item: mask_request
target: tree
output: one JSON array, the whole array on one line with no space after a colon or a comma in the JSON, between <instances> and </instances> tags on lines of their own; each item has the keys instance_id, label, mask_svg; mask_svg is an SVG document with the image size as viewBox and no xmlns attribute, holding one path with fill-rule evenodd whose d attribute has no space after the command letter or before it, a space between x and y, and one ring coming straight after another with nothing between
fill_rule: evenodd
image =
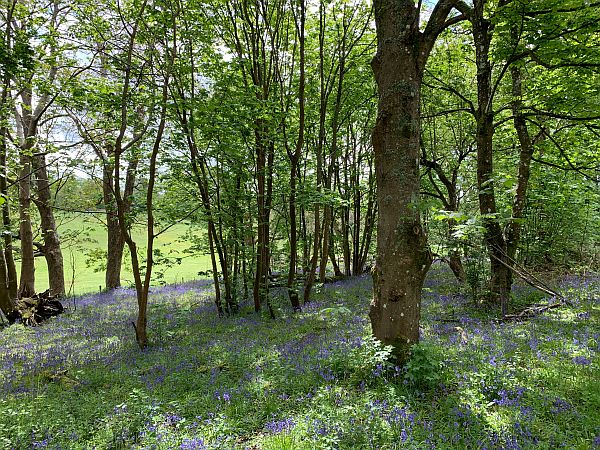
<instances>
[{"instance_id":1,"label":"tree","mask_svg":"<svg viewBox=\"0 0 600 450\"><path fill-rule=\"evenodd\" d=\"M14 50L20 47L13 41L12 30L12 17L16 3L7 3L7 10L3 11L4 25L4 38L0 43L0 49L2 54L1 73L2 86L0 96L0 197L2 212L2 225L3 243L0 258L0 310L6 316L14 309L17 296L18 280L13 254L12 235L13 234L10 216L8 185L8 175L7 156L9 144L9 118L13 106L9 103L12 74L24 64L29 64L29 55L22 47L20 52Z\"/></svg>"},{"instance_id":2,"label":"tree","mask_svg":"<svg viewBox=\"0 0 600 450\"><path fill-rule=\"evenodd\" d=\"M379 99L377 120L373 133L373 142L377 183L377 198L379 211L377 230L377 258L373 273L374 295L369 314L374 336L387 345L391 345L396 358L401 362L407 359L410 346L418 341L422 284L432 260L426 237L420 222L419 203L420 180L419 176L421 83L427 59L438 35L449 25L463 19L462 15L448 18L453 8L463 7L460 2L448 0L438 1L423 32L419 30L420 4L409 1L374 0L374 6L378 47L372 65L378 88Z\"/></svg>"}]
</instances>

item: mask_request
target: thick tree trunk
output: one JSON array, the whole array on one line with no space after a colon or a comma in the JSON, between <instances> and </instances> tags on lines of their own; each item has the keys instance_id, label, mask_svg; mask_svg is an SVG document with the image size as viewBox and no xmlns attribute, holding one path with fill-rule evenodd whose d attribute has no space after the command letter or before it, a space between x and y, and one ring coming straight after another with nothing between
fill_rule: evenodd
<instances>
[{"instance_id":1,"label":"thick tree trunk","mask_svg":"<svg viewBox=\"0 0 600 450\"><path fill-rule=\"evenodd\" d=\"M65 296L64 265L60 242L56 227L56 223L52 208L52 202L50 188L45 159L44 155L38 155L33 158L35 178L37 187L37 198L35 202L39 212L42 230L42 235L44 243L44 255L47 263L50 295L55 296Z\"/></svg>"},{"instance_id":2,"label":"thick tree trunk","mask_svg":"<svg viewBox=\"0 0 600 450\"><path fill-rule=\"evenodd\" d=\"M147 313L148 293L143 294L142 292L142 296L138 298L138 315L136 320L135 329L136 341L140 349L144 349L148 346L147 323Z\"/></svg>"},{"instance_id":3,"label":"thick tree trunk","mask_svg":"<svg viewBox=\"0 0 600 450\"><path fill-rule=\"evenodd\" d=\"M416 206L419 194L420 104L420 94L422 71L418 63L421 57L419 26L419 10L412 1L374 0L378 45L378 51L372 62L372 66L378 88L378 115L373 135L377 184L377 200L379 205L376 265L373 272L374 294L369 313L374 336L387 345L392 345L394 354L398 361L403 362L408 358L410 346L419 340L419 327L422 285L432 260Z\"/></svg>"}]
</instances>

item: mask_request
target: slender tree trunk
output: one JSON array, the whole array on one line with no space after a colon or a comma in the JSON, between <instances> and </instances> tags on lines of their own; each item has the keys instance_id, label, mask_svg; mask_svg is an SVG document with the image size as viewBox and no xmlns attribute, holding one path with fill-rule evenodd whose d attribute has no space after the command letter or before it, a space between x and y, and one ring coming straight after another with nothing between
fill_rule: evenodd
<instances>
[{"instance_id":1,"label":"slender tree trunk","mask_svg":"<svg viewBox=\"0 0 600 450\"><path fill-rule=\"evenodd\" d=\"M20 162L21 166L19 173L19 216L20 222L19 231L19 235L21 243L21 271L19 288L18 297L30 297L35 294L35 262L34 255L33 236L30 212L31 197L30 193L31 179L31 159L28 154L31 150L31 145L26 145L21 150Z\"/></svg>"},{"instance_id":2,"label":"slender tree trunk","mask_svg":"<svg viewBox=\"0 0 600 450\"><path fill-rule=\"evenodd\" d=\"M290 195L289 210L290 232L290 257L287 282L288 294L292 307L294 311L300 311L301 309L298 293L294 286L297 267L297 257L298 251L297 247L298 237L297 225L296 202L297 179L296 179L298 159L294 157L291 158L290 179Z\"/></svg>"},{"instance_id":3,"label":"slender tree trunk","mask_svg":"<svg viewBox=\"0 0 600 450\"><path fill-rule=\"evenodd\" d=\"M268 244L268 235L265 230L267 221L265 209L266 181L266 152L260 136L260 132L257 129L256 134L257 145L256 150L257 194L257 208L258 212L257 239L256 268L253 290L255 313L261 310L262 304L268 295L266 291L267 286L266 255L266 251Z\"/></svg>"},{"instance_id":4,"label":"slender tree trunk","mask_svg":"<svg viewBox=\"0 0 600 450\"><path fill-rule=\"evenodd\" d=\"M373 174L372 165L372 161L369 162L369 186L367 204L367 209L365 215L365 222L361 239L359 254L360 258L358 265L359 271L362 273L366 266L372 239L373 231L375 224L375 219L377 215L377 210L375 198L375 177Z\"/></svg>"},{"instance_id":5,"label":"slender tree trunk","mask_svg":"<svg viewBox=\"0 0 600 450\"><path fill-rule=\"evenodd\" d=\"M209 246L210 252L214 286L215 292L215 303L219 317L223 315L223 311L220 288L219 276L213 239L214 231L214 224L210 220L208 227L209 227L208 234Z\"/></svg>"},{"instance_id":6,"label":"slender tree trunk","mask_svg":"<svg viewBox=\"0 0 600 450\"><path fill-rule=\"evenodd\" d=\"M309 258L311 243L307 230L306 215L306 211L304 207L301 207L301 229L302 251L302 275L306 280L309 270L310 259Z\"/></svg>"},{"instance_id":7,"label":"slender tree trunk","mask_svg":"<svg viewBox=\"0 0 600 450\"><path fill-rule=\"evenodd\" d=\"M341 270L337 258L335 254L334 232L335 218L331 222L329 237L330 243L328 247L329 251L329 259L333 267L334 272L334 276L340 278L344 277L344 273Z\"/></svg>"},{"instance_id":8,"label":"slender tree trunk","mask_svg":"<svg viewBox=\"0 0 600 450\"><path fill-rule=\"evenodd\" d=\"M6 274L6 286L8 299L12 302L17 298L18 282L16 267L13 255L13 247L12 226L10 216L10 199L8 194L7 177L7 143L8 131L7 127L2 125L5 119L0 115L0 195L4 200L2 207L3 238L4 244L2 251ZM5 85L3 89L0 105L6 105L8 80L5 80ZM4 111L0 111L3 115L8 114L8 108ZM4 287L0 282L0 290Z\"/></svg>"},{"instance_id":9,"label":"slender tree trunk","mask_svg":"<svg viewBox=\"0 0 600 450\"><path fill-rule=\"evenodd\" d=\"M294 311L300 311L301 309L298 292L294 285L297 268L298 245L297 216L297 180L300 158L304 142L305 120L305 0L300 0L299 4L300 8L300 17L295 19L295 25L296 31L299 41L299 59L300 73L298 99L299 103L299 130L295 148L293 153L288 151L288 156L290 160L290 200L289 209L290 231L290 259L289 263L287 285L289 298Z\"/></svg>"},{"instance_id":10,"label":"slender tree trunk","mask_svg":"<svg viewBox=\"0 0 600 450\"><path fill-rule=\"evenodd\" d=\"M329 257L329 251L330 235L333 212L331 205L326 204L323 208L322 241L322 248L320 254L321 257L319 267L319 282L324 283L326 278L327 264ZM330 191L330 183L325 182L325 188Z\"/></svg>"},{"instance_id":11,"label":"slender tree trunk","mask_svg":"<svg viewBox=\"0 0 600 450\"><path fill-rule=\"evenodd\" d=\"M342 249L344 264L344 275L348 276L352 275L352 263L353 263L351 255L350 246L351 237L350 234L350 206L343 206L341 209L341 216L342 238Z\"/></svg>"},{"instance_id":12,"label":"slender tree trunk","mask_svg":"<svg viewBox=\"0 0 600 450\"><path fill-rule=\"evenodd\" d=\"M0 251L0 311L9 321L11 323L13 322L12 313L16 307L16 303L9 293L8 284L8 276L7 267L4 258L4 253Z\"/></svg>"},{"instance_id":13,"label":"slender tree trunk","mask_svg":"<svg viewBox=\"0 0 600 450\"><path fill-rule=\"evenodd\" d=\"M477 121L476 137L477 147L477 184L479 192L479 205L483 220L486 242L489 250L491 270L490 289L493 299L500 304L503 317L507 314L512 277L511 271L506 266L506 244L501 226L498 221L493 176L493 153L494 117L492 101L492 71L489 55L492 33L492 23L484 17L484 9L486 0L474 0L472 23L476 54L478 105L476 113Z\"/></svg>"},{"instance_id":14,"label":"slender tree trunk","mask_svg":"<svg viewBox=\"0 0 600 450\"><path fill-rule=\"evenodd\" d=\"M517 186L513 201L512 210L512 221L507 225L506 241L508 258L511 265L515 262L517 250L519 245L521 234L521 224L524 214L526 198L530 175L530 167L534 150L534 146L530 136L526 121L522 111L522 73L520 67L514 66L511 69L513 103L512 101L513 121L518 138L520 146Z\"/></svg>"},{"instance_id":15,"label":"slender tree trunk","mask_svg":"<svg viewBox=\"0 0 600 450\"><path fill-rule=\"evenodd\" d=\"M352 275L358 275L362 272L362 268L360 265L360 252L361 230L361 223L362 219L361 214L361 198L359 173L360 171L359 166L360 162L357 156L356 140L353 139L354 142L352 154L352 167L351 182L353 227L352 240Z\"/></svg>"},{"instance_id":16,"label":"slender tree trunk","mask_svg":"<svg viewBox=\"0 0 600 450\"><path fill-rule=\"evenodd\" d=\"M462 284L466 282L466 274L462 262L460 249L457 247L458 243L456 239L453 237L457 225L455 220L450 219L448 222L448 240L451 247L449 251L449 266L458 281L458 282ZM454 209L457 210L458 208Z\"/></svg>"},{"instance_id":17,"label":"slender tree trunk","mask_svg":"<svg viewBox=\"0 0 600 450\"><path fill-rule=\"evenodd\" d=\"M324 57L325 35L325 12L324 1L320 0L319 5L319 93L320 97L319 112L319 122L317 142L315 148L317 164L316 165L316 188L320 198L323 188L323 152L325 140L325 127L328 93L325 77ZM320 204L315 201L314 208L313 251L310 260L309 271L305 281L304 294L304 303L309 302L316 275L316 271L319 264L319 252L321 248L324 227L321 226L321 219Z\"/></svg>"},{"instance_id":18,"label":"slender tree trunk","mask_svg":"<svg viewBox=\"0 0 600 450\"><path fill-rule=\"evenodd\" d=\"M105 206L107 230L107 265L105 275L105 286L107 290L115 289L121 286L121 273L123 252L125 243L120 228L117 214L117 210L113 194L114 186L112 174L113 167L105 163L103 169L103 201Z\"/></svg>"},{"instance_id":19,"label":"slender tree trunk","mask_svg":"<svg viewBox=\"0 0 600 450\"><path fill-rule=\"evenodd\" d=\"M40 217L44 247L44 254L47 264L48 270L50 295L65 296L64 265L60 242L56 227L56 223L52 208L52 202L50 188L45 159L44 155L36 155L33 159L33 164L37 189L37 198L35 201Z\"/></svg>"},{"instance_id":20,"label":"slender tree trunk","mask_svg":"<svg viewBox=\"0 0 600 450\"><path fill-rule=\"evenodd\" d=\"M0 94L0 195L4 201L2 205L2 230L4 245L0 255L0 261L3 279L0 280L0 309L6 317L14 308L17 296L18 284L16 268L13 256L12 231L10 216L10 206L7 182L7 163L8 141L8 122L10 114L10 108L7 100L10 90L11 74L5 64L2 68L2 90ZM2 43L6 52L10 52L12 45L12 18L13 8L9 6L6 11L5 30Z\"/></svg>"}]
</instances>

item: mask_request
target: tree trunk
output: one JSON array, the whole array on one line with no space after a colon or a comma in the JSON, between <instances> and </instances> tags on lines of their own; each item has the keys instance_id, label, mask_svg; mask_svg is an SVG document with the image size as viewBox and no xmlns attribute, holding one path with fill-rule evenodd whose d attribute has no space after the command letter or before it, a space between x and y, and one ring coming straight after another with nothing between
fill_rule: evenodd
<instances>
[{"instance_id":1,"label":"tree trunk","mask_svg":"<svg viewBox=\"0 0 600 450\"><path fill-rule=\"evenodd\" d=\"M38 155L33 158L35 178L37 187L37 198L35 202L39 212L42 230L42 235L44 243L44 255L47 263L50 294L54 296L65 296L64 265L60 242L56 227L56 222L53 214L50 187L44 155Z\"/></svg>"},{"instance_id":2,"label":"tree trunk","mask_svg":"<svg viewBox=\"0 0 600 450\"><path fill-rule=\"evenodd\" d=\"M359 272L362 272L367 264L367 260L372 239L373 230L375 223L375 218L377 214L377 208L375 200L375 179L372 168L372 161L370 161L369 168L369 187L367 205L367 210L365 214L365 222L361 239L359 253L360 259L357 265Z\"/></svg>"},{"instance_id":3,"label":"tree trunk","mask_svg":"<svg viewBox=\"0 0 600 450\"><path fill-rule=\"evenodd\" d=\"M361 225L362 218L361 215L361 201L360 182L359 169L360 159L357 155L357 150L356 139L352 138L354 142L352 156L352 171L351 182L353 221L352 246L352 274L356 276L362 272L360 257Z\"/></svg>"},{"instance_id":4,"label":"tree trunk","mask_svg":"<svg viewBox=\"0 0 600 450\"><path fill-rule=\"evenodd\" d=\"M19 217L20 221L19 232L21 247L21 270L20 281L18 297L30 297L35 294L35 265L32 227L30 213L31 195L30 197L31 177L31 158L27 155L31 150L32 145L26 141L25 148L21 148L21 152L20 159L21 169L19 173Z\"/></svg>"},{"instance_id":5,"label":"tree trunk","mask_svg":"<svg viewBox=\"0 0 600 450\"><path fill-rule=\"evenodd\" d=\"M219 278L219 274L217 266L214 244L213 238L214 232L214 226L211 220L208 225L209 228L208 233L209 246L211 259L211 263L213 276L213 280L215 292L215 303L217 310L218 315L221 316L223 315L223 310L221 298Z\"/></svg>"},{"instance_id":6,"label":"tree trunk","mask_svg":"<svg viewBox=\"0 0 600 450\"><path fill-rule=\"evenodd\" d=\"M293 153L288 151L288 156L290 160L290 199L289 210L290 232L290 258L287 283L288 293L291 304L294 311L301 311L299 295L294 285L297 267L298 246L297 215L297 182L299 163L302 149L304 144L305 114L305 0L300 0L300 20L295 19L296 31L300 44L299 51L300 62L299 60L300 72L298 97L299 105L299 130L295 149Z\"/></svg>"},{"instance_id":7,"label":"tree trunk","mask_svg":"<svg viewBox=\"0 0 600 450\"><path fill-rule=\"evenodd\" d=\"M512 207L512 219L507 228L506 238L507 254L510 263L514 264L521 235L521 222L524 216L525 205L530 174L530 167L534 150L534 146L531 138L529 132L525 118L522 112L522 76L520 67L513 66L511 68L513 103L512 101L513 121L517 134L520 146L517 186Z\"/></svg>"},{"instance_id":8,"label":"tree trunk","mask_svg":"<svg viewBox=\"0 0 600 450\"><path fill-rule=\"evenodd\" d=\"M454 235L457 224L455 220L449 218L448 223L448 239L451 247L449 251L449 266L459 283L464 284L466 281L466 274L462 262L460 249L457 248L458 242ZM457 211L458 207L455 202L452 204L450 211Z\"/></svg>"},{"instance_id":9,"label":"tree trunk","mask_svg":"<svg viewBox=\"0 0 600 450\"><path fill-rule=\"evenodd\" d=\"M6 274L6 286L8 298L13 301L17 298L18 284L17 273L13 253L13 246L12 227L10 217L10 207L7 183L7 150L6 141L8 134L6 127L0 127L0 195L4 200L2 207L3 238L4 244L2 251ZM0 290L4 287L0 282Z\"/></svg>"},{"instance_id":10,"label":"tree trunk","mask_svg":"<svg viewBox=\"0 0 600 450\"><path fill-rule=\"evenodd\" d=\"M492 23L483 17L486 0L475 0L472 19L473 33L476 52L478 107L476 112L477 124L476 136L477 148L477 183L479 194L479 205L485 231L485 239L489 250L491 270L490 291L494 301L500 304L503 317L507 314L509 297L512 280L511 272L506 266L506 244L501 226L498 221L493 176L493 153L494 117L492 101L492 71L489 55L492 33Z\"/></svg>"},{"instance_id":11,"label":"tree trunk","mask_svg":"<svg viewBox=\"0 0 600 450\"><path fill-rule=\"evenodd\" d=\"M124 240L120 228L117 214L117 210L113 194L112 166L105 162L103 166L103 200L106 212L107 234L107 264L105 276L105 286L107 290L115 289L121 286L121 271L124 246Z\"/></svg>"},{"instance_id":12,"label":"tree trunk","mask_svg":"<svg viewBox=\"0 0 600 450\"><path fill-rule=\"evenodd\" d=\"M298 293L294 286L297 263L297 255L298 251L297 246L298 239L296 205L296 188L297 179L296 179L298 160L294 155L291 159L290 178L290 199L289 210L290 232L290 259L288 269L288 273L287 284L288 294L292 307L294 311L300 311L301 309Z\"/></svg>"},{"instance_id":13,"label":"tree trunk","mask_svg":"<svg viewBox=\"0 0 600 450\"><path fill-rule=\"evenodd\" d=\"M400 363L408 359L410 346L419 340L419 327L422 285L432 259L421 223L417 205L420 183L419 170L420 128L420 94L422 71L418 63L425 51L419 44L419 11L413 1L374 0L378 45L377 53L372 62L372 66L378 88L378 114L373 136L377 185L377 199L379 207L377 239L377 258L373 273L374 294L369 313L374 336L384 343L393 347L393 354Z\"/></svg>"},{"instance_id":14,"label":"tree trunk","mask_svg":"<svg viewBox=\"0 0 600 450\"><path fill-rule=\"evenodd\" d=\"M6 317L11 321L11 315L12 311L16 308L16 303L10 295L8 287L8 275L7 266L3 256L4 252L0 252L0 310L4 315Z\"/></svg>"},{"instance_id":15,"label":"tree trunk","mask_svg":"<svg viewBox=\"0 0 600 450\"><path fill-rule=\"evenodd\" d=\"M255 313L261 310L262 304L268 295L266 291L267 287L266 253L268 245L269 236L266 230L267 221L265 209L266 181L266 152L264 146L259 136L260 132L255 130L257 143L256 150L257 196L257 216L258 220L257 231L257 241L256 266L253 292Z\"/></svg>"},{"instance_id":16,"label":"tree trunk","mask_svg":"<svg viewBox=\"0 0 600 450\"><path fill-rule=\"evenodd\" d=\"M319 93L320 97L319 116L319 123L318 136L316 146L316 158L317 162L316 167L316 188L320 198L322 193L323 173L323 150L325 139L325 127L326 111L328 95L325 78L324 55L325 31L325 11L323 0L319 1ZM314 203L314 216L313 251L310 260L309 270L305 281L303 302L306 303L310 300L311 291L315 280L322 240L322 232L320 212L320 206L318 202Z\"/></svg>"},{"instance_id":17,"label":"tree trunk","mask_svg":"<svg viewBox=\"0 0 600 450\"><path fill-rule=\"evenodd\" d=\"M3 65L2 88L0 96L0 195L4 201L2 205L2 218L4 247L0 255L0 262L2 266L2 280L0 280L0 310L6 315L14 309L17 296L18 284L15 262L13 256L12 231L10 216L10 207L7 182L7 157L9 132L8 125L10 110L7 106L11 80L11 72ZM12 9L9 8L6 15L4 38L2 43L8 51L12 45Z\"/></svg>"},{"instance_id":18,"label":"tree trunk","mask_svg":"<svg viewBox=\"0 0 600 450\"><path fill-rule=\"evenodd\" d=\"M330 243L328 248L329 250L329 259L333 267L335 277L343 277L344 275L341 270L338 263L337 259L335 255L335 248L333 236L334 234L334 230L335 218L331 222L329 237Z\"/></svg>"}]
</instances>

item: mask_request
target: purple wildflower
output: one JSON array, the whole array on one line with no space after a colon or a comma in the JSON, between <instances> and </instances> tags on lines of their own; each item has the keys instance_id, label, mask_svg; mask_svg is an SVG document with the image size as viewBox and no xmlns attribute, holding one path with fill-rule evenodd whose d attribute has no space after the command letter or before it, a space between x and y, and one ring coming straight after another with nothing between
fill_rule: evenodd
<instances>
[{"instance_id":1,"label":"purple wildflower","mask_svg":"<svg viewBox=\"0 0 600 450\"><path fill-rule=\"evenodd\" d=\"M589 365L591 364L591 360L588 358L584 356L577 356L573 358L572 359L573 363L584 366Z\"/></svg>"},{"instance_id":2,"label":"purple wildflower","mask_svg":"<svg viewBox=\"0 0 600 450\"><path fill-rule=\"evenodd\" d=\"M204 440L200 438L193 438L191 439L184 439L179 448L183 450L204 450L208 448L204 442Z\"/></svg>"},{"instance_id":3,"label":"purple wildflower","mask_svg":"<svg viewBox=\"0 0 600 450\"><path fill-rule=\"evenodd\" d=\"M291 418L287 418L282 420L274 420L269 422L265 425L265 429L271 433L274 434L291 431L295 426L295 421Z\"/></svg>"},{"instance_id":4,"label":"purple wildflower","mask_svg":"<svg viewBox=\"0 0 600 450\"><path fill-rule=\"evenodd\" d=\"M177 414L168 413L165 417L165 421L166 425L170 426L174 426L176 425L183 420L180 416L176 415Z\"/></svg>"}]
</instances>

